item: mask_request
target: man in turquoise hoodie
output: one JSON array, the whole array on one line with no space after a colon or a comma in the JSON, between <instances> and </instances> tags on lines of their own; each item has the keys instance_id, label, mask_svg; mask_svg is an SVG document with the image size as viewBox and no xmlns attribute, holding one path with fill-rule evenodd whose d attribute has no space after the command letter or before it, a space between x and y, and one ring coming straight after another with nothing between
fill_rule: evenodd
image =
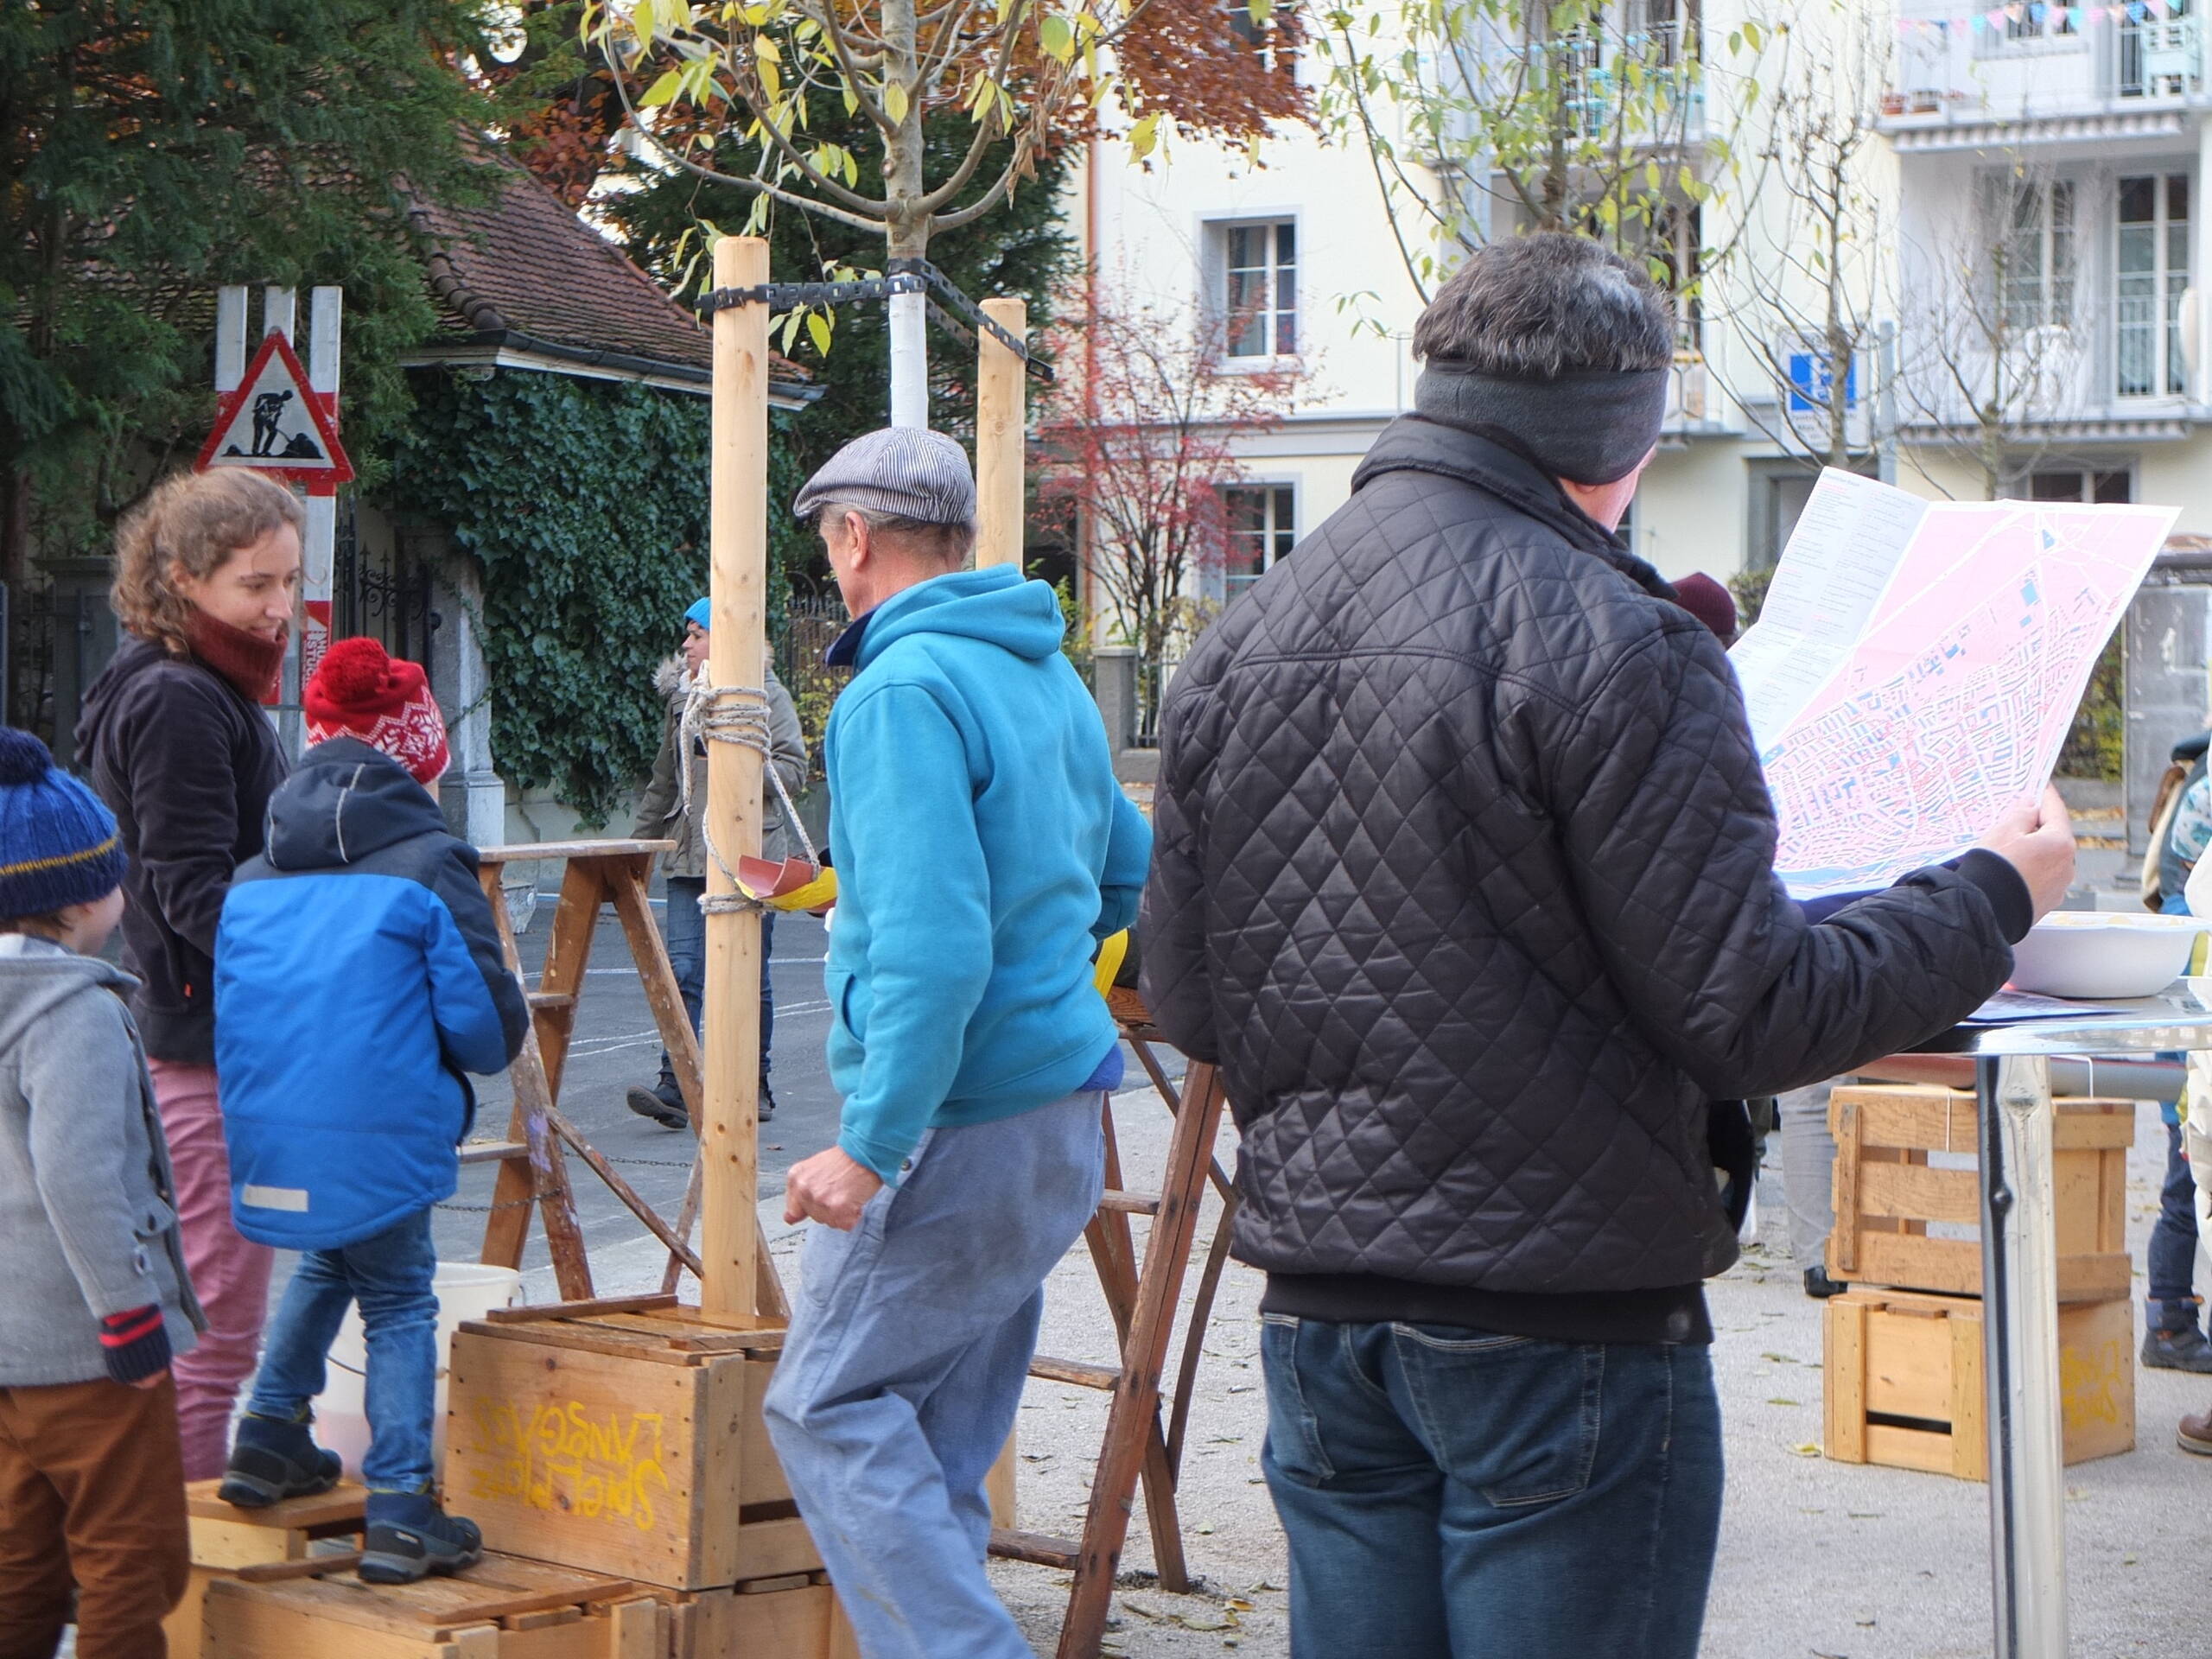
<instances>
[{"instance_id":1,"label":"man in turquoise hoodie","mask_svg":"<svg viewBox=\"0 0 2212 1659\"><path fill-rule=\"evenodd\" d=\"M1102 1194L1102 1100L1122 1074L1116 1030L1091 982L1096 944L1133 920L1149 855L1150 830L1118 789L1097 709L1060 650L1063 626L1053 590L1009 569L969 569L976 493L964 453L944 435L899 428L869 434L839 451L800 493L794 512L817 522L853 622L830 653L856 669L824 735L839 893L825 976L833 1013L828 1060L843 1103L838 1143L789 1171L786 1220L809 1220L802 1294L764 1411L783 1467L868 1659L1028 1659L1031 1649L992 1592L982 1567L990 1529L984 1477L1013 1425L1038 1329L1046 1275L1080 1235Z\"/></svg>"}]
</instances>

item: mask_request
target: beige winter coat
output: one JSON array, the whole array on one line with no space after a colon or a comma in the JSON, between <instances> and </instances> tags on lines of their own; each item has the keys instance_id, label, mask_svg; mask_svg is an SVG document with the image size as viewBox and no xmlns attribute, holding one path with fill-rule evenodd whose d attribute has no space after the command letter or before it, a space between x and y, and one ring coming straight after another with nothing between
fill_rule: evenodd
<instances>
[{"instance_id":1,"label":"beige winter coat","mask_svg":"<svg viewBox=\"0 0 2212 1659\"><path fill-rule=\"evenodd\" d=\"M703 878L709 859L701 826L707 798L707 770L701 744L695 742L689 761L691 772L690 803L687 814L677 770L680 720L687 690L685 666L680 655L664 663L655 674L655 687L669 702L664 736L650 781L639 801L633 836L639 839L674 839L676 849L663 858L662 870L669 877ZM770 709L772 760L795 802L806 780L808 753L794 702L770 666L766 682ZM762 856L775 859L803 855L804 849L785 823L773 785L764 785Z\"/></svg>"}]
</instances>

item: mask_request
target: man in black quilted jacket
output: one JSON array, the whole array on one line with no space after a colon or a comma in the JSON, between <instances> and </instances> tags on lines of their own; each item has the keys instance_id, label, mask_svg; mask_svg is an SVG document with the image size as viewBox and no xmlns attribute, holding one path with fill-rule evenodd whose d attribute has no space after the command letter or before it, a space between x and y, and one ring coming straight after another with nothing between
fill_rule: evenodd
<instances>
[{"instance_id":1,"label":"man in black quilted jacket","mask_svg":"<svg viewBox=\"0 0 2212 1659\"><path fill-rule=\"evenodd\" d=\"M1354 497L1210 629L1178 674L1164 715L1154 862L1143 906L1144 988L1159 1026L1187 1054L1220 1065L1243 1135L1236 1253L1268 1273L1262 1341L1270 1409L1265 1470L1290 1542L1295 1659L1510 1654L1517 1659L1689 1659L1696 1651L1719 1512L1722 1454L1702 1283L1738 1253L1714 1169L1741 1101L1839 1074L1955 1023L2004 982L2015 941L2066 887L2074 851L2063 806L2023 804L1979 848L1811 922L1774 878L1775 823L1732 673L1719 644L1614 533L1659 436L1674 333L1667 306L1640 273L1592 241L1548 233L1474 254L1421 319L1416 411L1388 427L1356 474Z\"/></svg>"}]
</instances>

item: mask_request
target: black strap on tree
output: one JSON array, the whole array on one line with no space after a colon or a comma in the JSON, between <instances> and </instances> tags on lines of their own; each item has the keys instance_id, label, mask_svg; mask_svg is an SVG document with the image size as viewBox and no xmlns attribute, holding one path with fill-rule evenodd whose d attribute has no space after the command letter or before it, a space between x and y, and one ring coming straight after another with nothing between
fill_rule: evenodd
<instances>
[{"instance_id":1,"label":"black strap on tree","mask_svg":"<svg viewBox=\"0 0 2212 1659\"><path fill-rule=\"evenodd\" d=\"M833 283L771 283L742 289L716 289L702 295L696 308L709 318L722 308L762 302L777 310L887 300L899 294L923 294L930 317L965 345L976 346L978 331L990 334L1024 363L1027 375L1046 385L1056 380L1052 367L1032 355L1026 343L989 317L938 268L924 258L899 258L889 261L884 277ZM958 319L937 302L938 296L968 321Z\"/></svg>"}]
</instances>

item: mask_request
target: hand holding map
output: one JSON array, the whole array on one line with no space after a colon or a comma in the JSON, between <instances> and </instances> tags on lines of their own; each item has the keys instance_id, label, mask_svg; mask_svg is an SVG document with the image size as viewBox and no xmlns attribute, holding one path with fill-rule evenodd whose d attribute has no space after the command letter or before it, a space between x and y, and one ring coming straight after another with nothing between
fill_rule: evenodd
<instances>
[{"instance_id":1,"label":"hand holding map","mask_svg":"<svg viewBox=\"0 0 2212 1659\"><path fill-rule=\"evenodd\" d=\"M2170 531L2177 509L2027 502L1930 503L1863 477L1826 469L1783 554L1758 622L1732 651L1781 830L1776 867L1799 899L1879 888L1916 868L1956 855L1993 830L2006 810L2037 796L2048 782L2096 658Z\"/></svg>"}]
</instances>

